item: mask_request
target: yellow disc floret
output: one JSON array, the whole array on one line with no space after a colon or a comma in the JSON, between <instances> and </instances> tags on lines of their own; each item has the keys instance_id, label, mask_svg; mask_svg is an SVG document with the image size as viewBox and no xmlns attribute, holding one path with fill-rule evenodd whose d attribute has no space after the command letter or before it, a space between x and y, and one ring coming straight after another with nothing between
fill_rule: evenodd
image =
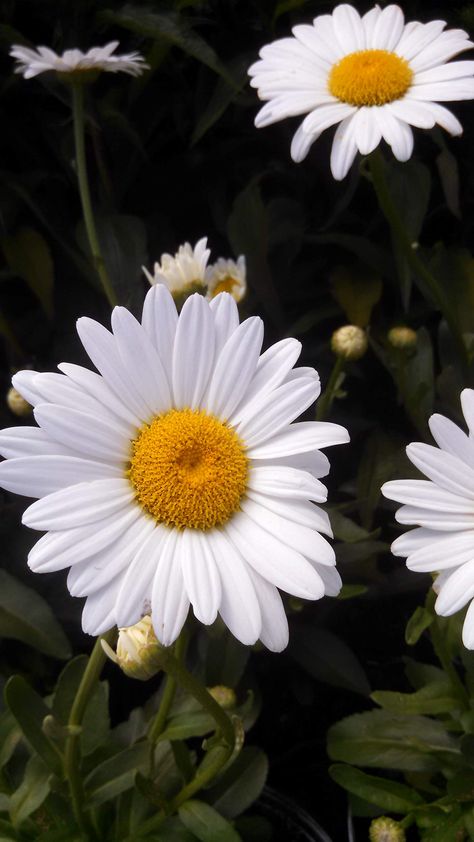
<instances>
[{"instance_id":1,"label":"yellow disc floret","mask_svg":"<svg viewBox=\"0 0 474 842\"><path fill-rule=\"evenodd\" d=\"M133 443L129 477L142 507L159 522L172 527L206 530L225 523L238 509L247 483L248 463L243 444L235 432L216 418L202 411L185 409L171 411L157 417L149 424L143 426Z\"/></svg>"},{"instance_id":2,"label":"yellow disc floret","mask_svg":"<svg viewBox=\"0 0 474 842\"><path fill-rule=\"evenodd\" d=\"M328 85L330 93L342 101L355 106L380 106L403 97L411 85L413 73L407 61L392 52L381 49L359 51L349 54L333 66L329 76Z\"/></svg>"}]
</instances>

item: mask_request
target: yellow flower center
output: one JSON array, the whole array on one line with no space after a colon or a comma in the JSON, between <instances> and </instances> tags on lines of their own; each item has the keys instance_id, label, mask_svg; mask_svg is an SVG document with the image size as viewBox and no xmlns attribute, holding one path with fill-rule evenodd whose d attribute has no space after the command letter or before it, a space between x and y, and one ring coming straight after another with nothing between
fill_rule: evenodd
<instances>
[{"instance_id":1,"label":"yellow flower center","mask_svg":"<svg viewBox=\"0 0 474 842\"><path fill-rule=\"evenodd\" d=\"M158 521L172 527L206 530L225 523L239 508L241 498L246 488L248 464L243 445L236 433L216 418L203 412L186 409L171 411L154 419L151 423L143 426L132 444L132 456L128 475L142 507Z\"/></svg>"},{"instance_id":2,"label":"yellow flower center","mask_svg":"<svg viewBox=\"0 0 474 842\"><path fill-rule=\"evenodd\" d=\"M235 278L230 275L227 275L219 281L214 288L212 292L212 298L223 292L226 292L232 295L236 292L238 292L240 284L239 280Z\"/></svg>"},{"instance_id":3,"label":"yellow flower center","mask_svg":"<svg viewBox=\"0 0 474 842\"><path fill-rule=\"evenodd\" d=\"M407 61L390 51L379 49L358 51L350 54L341 59L331 70L328 83L330 93L342 101L358 107L365 106L379 106L401 98L408 90L412 81L413 73Z\"/></svg>"}]
</instances>

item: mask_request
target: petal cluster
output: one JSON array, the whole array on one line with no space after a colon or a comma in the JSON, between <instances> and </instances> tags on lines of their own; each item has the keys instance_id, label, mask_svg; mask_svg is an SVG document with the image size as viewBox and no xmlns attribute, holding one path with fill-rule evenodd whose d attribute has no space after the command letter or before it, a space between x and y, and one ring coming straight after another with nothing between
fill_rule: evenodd
<instances>
[{"instance_id":1,"label":"petal cluster","mask_svg":"<svg viewBox=\"0 0 474 842\"><path fill-rule=\"evenodd\" d=\"M383 495L402 504L395 515L400 524L416 524L417 528L402 535L392 545L392 553L407 557L407 566L411 571L438 573L434 586L438 595L435 607L438 614L448 617L469 604L463 628L463 642L467 648L474 649L474 514L474 390L466 389L461 394L463 413L469 429L469 436L445 416L435 414L430 419L430 429L438 447L422 443L412 443L406 449L410 461L429 479L425 480L401 480L385 483L382 487Z\"/></svg>"},{"instance_id":2,"label":"petal cluster","mask_svg":"<svg viewBox=\"0 0 474 842\"><path fill-rule=\"evenodd\" d=\"M439 103L474 98L474 61L448 62L452 57L473 46L464 30L445 30L446 23L441 20L405 23L401 7L392 4L382 9L377 5L362 16L350 4L341 4L334 9L333 13L316 17L311 25L298 25L293 28L293 36L280 39L260 49L260 59L250 67L251 84L258 89L259 98L266 101L256 117L255 126L262 127L288 117L306 115L293 138L290 152L294 161L301 162L323 131L337 124L331 155L331 168L334 178L340 180L346 175L358 151L365 156L374 150L383 139L390 145L396 158L401 161L409 160L413 149L413 127L428 129L437 124L455 136L463 131L461 125L453 114ZM336 96L330 90L331 73L341 61L363 51L383 51L400 59L410 72L412 81L403 95L379 105L355 105ZM351 87L357 86L357 79L352 78ZM381 76L382 91L387 80Z\"/></svg>"},{"instance_id":3,"label":"petal cluster","mask_svg":"<svg viewBox=\"0 0 474 842\"><path fill-rule=\"evenodd\" d=\"M78 49L70 49L65 51L60 55L48 47L40 46L35 50L19 45L13 45L9 53L16 61L15 72L23 75L24 79L30 79L44 72L53 71L63 74L69 74L91 70L103 71L115 73L123 72L136 77L141 75L148 66L141 55L137 51L129 54L115 55L115 50L119 45L119 41L113 41L101 47L93 47L85 53Z\"/></svg>"},{"instance_id":4,"label":"petal cluster","mask_svg":"<svg viewBox=\"0 0 474 842\"><path fill-rule=\"evenodd\" d=\"M326 499L326 489L319 479L329 471L329 462L319 449L348 441L347 431L335 423L293 422L315 401L321 388L315 369L295 367L302 346L294 339L284 339L262 352L263 324L256 316L239 323L237 304L226 292L207 302L201 294L188 297L179 316L171 295L164 285L155 284L146 295L141 324L123 307L113 309L111 332L90 318L79 319L78 334L98 373L62 362L59 373L18 372L13 378L16 389L33 405L37 427L14 427L0 432L0 485L10 491L39 499L27 508L22 519L27 526L47 532L30 551L28 562L33 571L46 572L69 568L68 585L71 595L87 597L83 615L83 630L95 635L113 626L131 626L150 610L156 635L163 645L170 645L180 632L191 604L196 618L209 625L219 614L235 636L247 645L259 639L276 652L288 643L287 620L278 588L302 598L314 599L338 593L341 584L332 548L323 535L332 535L328 517L319 504ZM234 431L244 445L249 467L247 485L240 507L224 525L206 530L168 527L149 515L138 502L128 475L132 443L143 426L161 414L180 409L207 412Z\"/></svg>"}]
</instances>

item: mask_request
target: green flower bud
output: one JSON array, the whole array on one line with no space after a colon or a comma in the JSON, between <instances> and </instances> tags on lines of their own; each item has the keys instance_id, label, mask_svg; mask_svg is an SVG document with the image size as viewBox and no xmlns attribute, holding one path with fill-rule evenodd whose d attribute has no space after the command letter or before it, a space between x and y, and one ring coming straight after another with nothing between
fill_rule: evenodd
<instances>
[{"instance_id":1,"label":"green flower bud","mask_svg":"<svg viewBox=\"0 0 474 842\"><path fill-rule=\"evenodd\" d=\"M368 342L366 332L361 328L355 325L345 325L336 330L333 334L331 340L331 348L335 355L349 361L353 361L358 360L363 357L367 350L368 346Z\"/></svg>"},{"instance_id":2,"label":"green flower bud","mask_svg":"<svg viewBox=\"0 0 474 842\"><path fill-rule=\"evenodd\" d=\"M380 817L372 821L369 832L369 838L370 842L405 842L406 838L404 830L399 823L392 819L387 817Z\"/></svg>"},{"instance_id":3,"label":"green flower bud","mask_svg":"<svg viewBox=\"0 0 474 842\"><path fill-rule=\"evenodd\" d=\"M31 414L33 409L32 407L13 386L8 391L6 397L6 402L11 412L18 417L25 417Z\"/></svg>"},{"instance_id":4,"label":"green flower bud","mask_svg":"<svg viewBox=\"0 0 474 842\"><path fill-rule=\"evenodd\" d=\"M105 652L122 670L128 676L140 680L147 680L157 674L161 670L160 652L162 647L155 635L150 616L146 615L139 622L132 626L120 629L115 653L103 639L101 644Z\"/></svg>"},{"instance_id":5,"label":"green flower bud","mask_svg":"<svg viewBox=\"0 0 474 842\"><path fill-rule=\"evenodd\" d=\"M417 334L413 329L406 326L396 326L391 328L387 335L388 342L393 347L398 349L410 351L416 348L417 342Z\"/></svg>"},{"instance_id":6,"label":"green flower bud","mask_svg":"<svg viewBox=\"0 0 474 842\"><path fill-rule=\"evenodd\" d=\"M218 685L211 688L207 688L209 693L220 706L225 710L232 708L236 706L236 695L233 689L222 685Z\"/></svg>"}]
</instances>

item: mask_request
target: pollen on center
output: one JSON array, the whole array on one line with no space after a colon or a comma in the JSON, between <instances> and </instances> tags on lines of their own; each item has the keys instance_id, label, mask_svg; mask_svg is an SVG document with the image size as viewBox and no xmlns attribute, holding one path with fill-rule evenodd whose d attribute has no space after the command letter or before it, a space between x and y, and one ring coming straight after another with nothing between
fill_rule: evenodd
<instances>
[{"instance_id":1,"label":"pollen on center","mask_svg":"<svg viewBox=\"0 0 474 842\"><path fill-rule=\"evenodd\" d=\"M132 445L132 453L128 475L142 507L159 522L179 529L188 528L207 530L225 523L238 509L247 484L248 462L243 443L233 430L216 418L202 411L185 409L172 411L156 417L150 424L143 425Z\"/></svg>"},{"instance_id":2,"label":"pollen on center","mask_svg":"<svg viewBox=\"0 0 474 842\"><path fill-rule=\"evenodd\" d=\"M412 83L413 73L407 61L394 53L383 49L357 51L346 56L333 66L328 79L328 87L331 94L342 101L355 106L379 106L396 100L404 96Z\"/></svg>"}]
</instances>

